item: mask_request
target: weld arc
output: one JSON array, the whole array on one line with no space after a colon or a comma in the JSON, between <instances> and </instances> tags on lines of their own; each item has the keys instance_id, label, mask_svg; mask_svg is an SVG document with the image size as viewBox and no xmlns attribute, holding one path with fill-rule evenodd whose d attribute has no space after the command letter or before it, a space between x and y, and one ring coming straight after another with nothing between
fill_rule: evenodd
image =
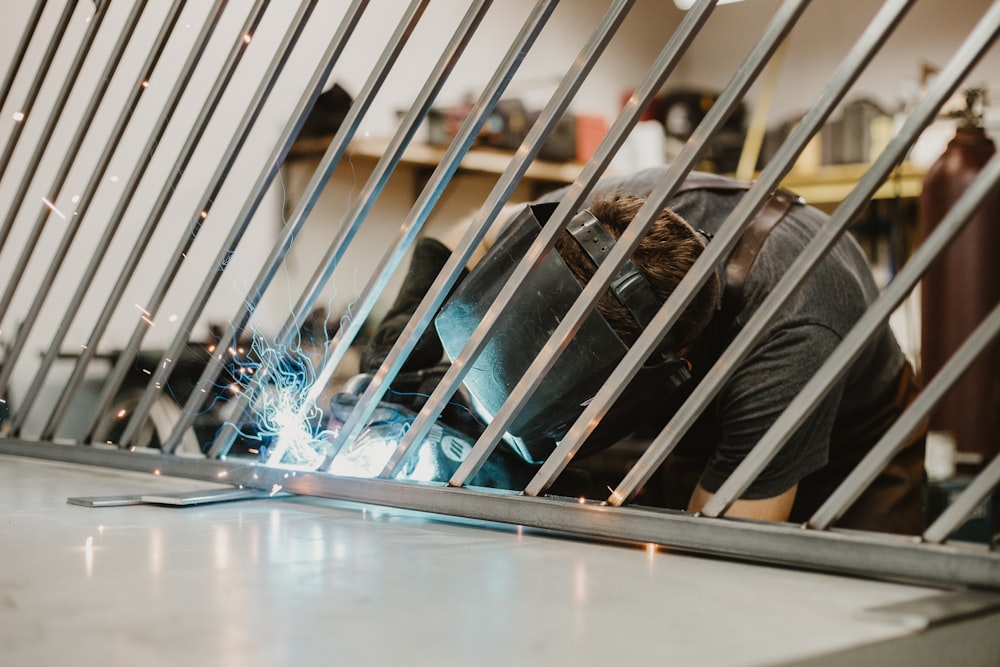
<instances>
[{"instance_id":1,"label":"weld arc","mask_svg":"<svg viewBox=\"0 0 1000 667\"><path fill-rule=\"evenodd\" d=\"M402 159L405 150L416 134L423 119L427 114L461 54L465 49L482 20L489 5L489 0L471 4L442 53L437 63L374 169L356 201L345 214L340 230L292 310L292 314L285 322L275 344L280 350L292 346L299 329L353 238L390 177ZM233 422L226 425L217 439L217 448L227 450L236 436L240 425L245 419L250 407L244 393L238 403L239 409ZM308 194L314 201L319 195L319 189ZM265 374L258 374L258 383Z\"/></svg>"}]
</instances>

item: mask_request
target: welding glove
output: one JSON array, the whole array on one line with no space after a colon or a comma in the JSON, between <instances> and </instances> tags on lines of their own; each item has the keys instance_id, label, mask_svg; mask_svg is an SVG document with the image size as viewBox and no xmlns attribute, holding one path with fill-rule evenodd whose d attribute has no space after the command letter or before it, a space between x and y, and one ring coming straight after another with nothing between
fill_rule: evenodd
<instances>
[{"instance_id":1,"label":"welding glove","mask_svg":"<svg viewBox=\"0 0 1000 667\"><path fill-rule=\"evenodd\" d=\"M357 438L334 458L328 470L334 474L362 477L373 477L379 474L416 417L416 413L398 404L380 402ZM395 478L419 481L447 482L472 450L475 441L441 421L437 421L431 428L427 435L408 455ZM520 490L529 482L538 468L526 463L505 447L498 447L469 482L473 486ZM334 438L356 407L358 396L342 393L336 395L331 402L328 429Z\"/></svg>"}]
</instances>

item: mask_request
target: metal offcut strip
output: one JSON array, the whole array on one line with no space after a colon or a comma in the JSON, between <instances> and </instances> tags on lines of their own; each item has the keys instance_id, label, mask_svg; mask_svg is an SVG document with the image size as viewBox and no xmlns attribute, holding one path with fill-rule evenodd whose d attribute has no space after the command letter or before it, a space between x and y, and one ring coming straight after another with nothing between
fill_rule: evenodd
<instances>
[{"instance_id":1,"label":"metal offcut strip","mask_svg":"<svg viewBox=\"0 0 1000 667\"><path fill-rule=\"evenodd\" d=\"M806 248L742 330L741 337L725 352L694 393L699 393L703 387L716 390L761 334L765 326L817 263L834 244L862 207L903 157L906 151L927 124L933 120L939 108L954 91L974 64L995 38L1000 27L1000 3L995 3L987 12L915 107L897 134L822 229ZM719 516L742 494L777 452L779 446L776 442L765 448L762 440L750 453L706 504L702 513L708 516Z\"/></svg>"},{"instance_id":2,"label":"metal offcut strip","mask_svg":"<svg viewBox=\"0 0 1000 667\"><path fill-rule=\"evenodd\" d=\"M246 461L230 462L131 453L107 446L81 447L0 439L0 453L173 476L218 483L221 478L236 486L319 497L526 526L596 538L628 541L637 544L656 544L721 556L889 580L1000 588L996 554L979 545L916 544L906 537L846 531L805 531L787 524L729 521L712 523L683 513L608 506L598 504L496 493L383 480L356 479L302 471L290 476L285 470L246 465Z\"/></svg>"}]
</instances>

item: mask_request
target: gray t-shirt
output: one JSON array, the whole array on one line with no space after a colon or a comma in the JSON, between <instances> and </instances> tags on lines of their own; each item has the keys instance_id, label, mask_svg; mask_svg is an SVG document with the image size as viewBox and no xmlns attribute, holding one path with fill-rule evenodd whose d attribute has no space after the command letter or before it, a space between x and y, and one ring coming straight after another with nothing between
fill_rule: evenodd
<instances>
[{"instance_id":1,"label":"gray t-shirt","mask_svg":"<svg viewBox=\"0 0 1000 667\"><path fill-rule=\"evenodd\" d=\"M846 233L787 301L682 442L677 450L706 462L700 485L715 493L854 325L878 293L864 254L850 235ZM778 495L825 465L831 456L831 434L837 421L866 410L885 394L906 362L888 326L883 327L797 432L742 497L763 498ZM724 303L718 317L698 341L692 356L694 378L700 380L768 295L827 219L821 211L797 204L765 240L744 285L738 304ZM697 229L715 235L744 193L724 190L692 190L673 197L667 205ZM641 197L648 196L666 173L666 167L645 170L627 177L603 179L593 194L617 191ZM671 415L662 406L647 409L645 430L662 428ZM544 196L540 201L558 201L565 189Z\"/></svg>"}]
</instances>

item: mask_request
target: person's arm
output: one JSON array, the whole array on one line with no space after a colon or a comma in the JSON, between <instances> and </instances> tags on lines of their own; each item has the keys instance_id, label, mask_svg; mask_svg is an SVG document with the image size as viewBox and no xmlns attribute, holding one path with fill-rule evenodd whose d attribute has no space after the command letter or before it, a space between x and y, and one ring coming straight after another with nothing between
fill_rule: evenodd
<instances>
[{"instance_id":1,"label":"person's arm","mask_svg":"<svg viewBox=\"0 0 1000 667\"><path fill-rule=\"evenodd\" d=\"M734 501L723 516L729 517L781 522L788 520L794 501L797 489L797 484L786 491L774 497L749 500L743 499ZM713 494L698 485L693 493L687 509L691 513L700 512L708 501L712 498Z\"/></svg>"},{"instance_id":2,"label":"person's arm","mask_svg":"<svg viewBox=\"0 0 1000 667\"><path fill-rule=\"evenodd\" d=\"M688 511L699 511L758 443L839 342L839 336L824 327L806 324L781 329L759 345L742 363L720 392L716 404L721 435L699 483L689 500ZM827 462L830 434L840 400L842 385L838 383L813 411L740 498L733 502L724 516L776 521L788 521L800 480Z\"/></svg>"}]
</instances>

